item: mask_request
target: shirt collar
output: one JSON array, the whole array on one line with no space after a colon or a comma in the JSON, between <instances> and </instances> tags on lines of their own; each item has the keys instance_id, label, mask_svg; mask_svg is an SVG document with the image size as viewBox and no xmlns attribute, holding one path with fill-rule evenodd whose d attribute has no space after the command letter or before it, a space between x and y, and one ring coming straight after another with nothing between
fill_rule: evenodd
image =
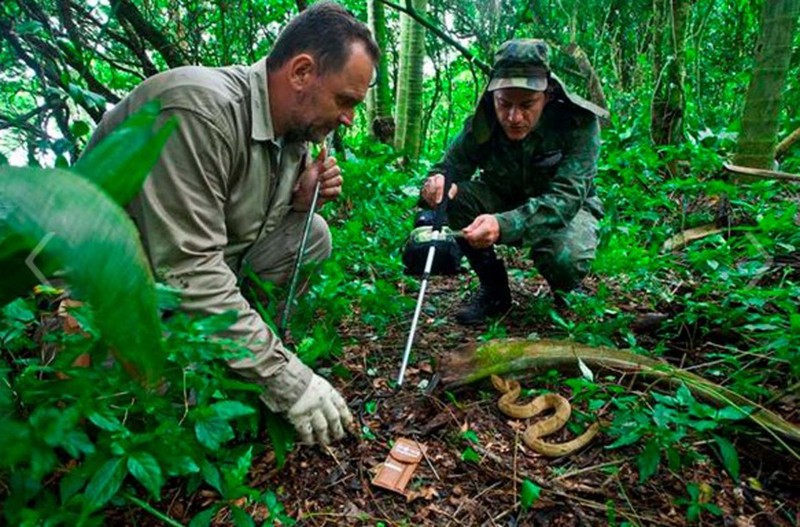
<instances>
[{"instance_id":1,"label":"shirt collar","mask_svg":"<svg viewBox=\"0 0 800 527\"><path fill-rule=\"evenodd\" d=\"M267 76L266 57L250 66L249 75L249 80L251 95L251 103L252 125L251 136L253 140L258 141L275 140L274 128L272 122L268 90Z\"/></svg>"}]
</instances>

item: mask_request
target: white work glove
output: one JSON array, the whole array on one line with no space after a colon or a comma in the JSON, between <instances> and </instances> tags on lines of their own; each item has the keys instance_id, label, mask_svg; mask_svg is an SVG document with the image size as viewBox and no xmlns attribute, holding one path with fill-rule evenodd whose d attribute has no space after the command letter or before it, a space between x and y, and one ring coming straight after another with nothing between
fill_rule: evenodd
<instances>
[{"instance_id":1,"label":"white work glove","mask_svg":"<svg viewBox=\"0 0 800 527\"><path fill-rule=\"evenodd\" d=\"M296 402L286 411L286 416L299 434L301 442L305 444L319 443L325 445L344 436L347 429L353 422L353 417L340 393L326 380L314 373L308 386Z\"/></svg>"}]
</instances>

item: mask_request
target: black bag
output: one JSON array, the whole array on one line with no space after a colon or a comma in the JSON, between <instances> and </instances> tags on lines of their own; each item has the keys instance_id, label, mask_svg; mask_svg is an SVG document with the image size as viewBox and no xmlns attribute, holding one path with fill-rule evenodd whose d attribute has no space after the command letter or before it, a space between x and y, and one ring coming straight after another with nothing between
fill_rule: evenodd
<instances>
[{"instance_id":1,"label":"black bag","mask_svg":"<svg viewBox=\"0 0 800 527\"><path fill-rule=\"evenodd\" d=\"M438 276L458 274L463 271L461 267L462 252L455 240L451 238L424 242L418 242L410 237L405 246L402 259L404 266L404 273L409 276L422 276L430 247L435 245L435 252L430 275ZM417 214L414 227L432 226L434 222L434 211L424 210Z\"/></svg>"}]
</instances>

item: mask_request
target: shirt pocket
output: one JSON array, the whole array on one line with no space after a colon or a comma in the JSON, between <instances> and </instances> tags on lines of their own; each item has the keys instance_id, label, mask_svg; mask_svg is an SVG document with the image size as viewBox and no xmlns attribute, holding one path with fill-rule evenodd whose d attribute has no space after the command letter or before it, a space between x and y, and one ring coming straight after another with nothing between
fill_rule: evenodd
<instances>
[{"instance_id":1,"label":"shirt pocket","mask_svg":"<svg viewBox=\"0 0 800 527\"><path fill-rule=\"evenodd\" d=\"M561 150L551 150L538 153L535 153L530 157L526 166L526 190L529 196L537 196L545 192L549 189L550 180L554 177L563 158L563 154Z\"/></svg>"}]
</instances>

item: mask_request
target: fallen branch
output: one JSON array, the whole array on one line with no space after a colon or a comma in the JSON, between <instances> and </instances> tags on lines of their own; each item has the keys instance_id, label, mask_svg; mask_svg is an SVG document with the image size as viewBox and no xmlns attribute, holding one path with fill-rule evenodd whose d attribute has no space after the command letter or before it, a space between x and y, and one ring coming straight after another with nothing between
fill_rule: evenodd
<instances>
[{"instance_id":1,"label":"fallen branch","mask_svg":"<svg viewBox=\"0 0 800 527\"><path fill-rule=\"evenodd\" d=\"M723 228L717 227L716 223L711 223L685 230L677 234L666 240L662 246L662 252L667 252L676 251L681 249L693 241L704 238L708 236L722 232Z\"/></svg>"},{"instance_id":2,"label":"fallen branch","mask_svg":"<svg viewBox=\"0 0 800 527\"><path fill-rule=\"evenodd\" d=\"M757 177L771 179L775 179L786 180L796 182L800 182L800 175L793 174L784 172L753 168L730 164L731 163L724 163L723 168L729 172Z\"/></svg>"},{"instance_id":3,"label":"fallen branch","mask_svg":"<svg viewBox=\"0 0 800 527\"><path fill-rule=\"evenodd\" d=\"M477 347L472 343L442 358L440 369L445 389L451 389L478 381L493 374L502 376L527 371L545 371L552 369L578 371L578 358L591 368L638 373L674 384L684 384L697 395L717 405L730 405L740 409L751 408L748 418L760 426L796 458L800 456L784 439L800 444L800 427L785 420L777 414L727 388L664 362L627 351L603 347L590 347L570 341L546 340L534 341L514 339L488 341Z\"/></svg>"},{"instance_id":4,"label":"fallen branch","mask_svg":"<svg viewBox=\"0 0 800 527\"><path fill-rule=\"evenodd\" d=\"M791 146L800 139L800 128L797 128L777 145L775 152L775 158L779 160L783 157Z\"/></svg>"}]
</instances>

